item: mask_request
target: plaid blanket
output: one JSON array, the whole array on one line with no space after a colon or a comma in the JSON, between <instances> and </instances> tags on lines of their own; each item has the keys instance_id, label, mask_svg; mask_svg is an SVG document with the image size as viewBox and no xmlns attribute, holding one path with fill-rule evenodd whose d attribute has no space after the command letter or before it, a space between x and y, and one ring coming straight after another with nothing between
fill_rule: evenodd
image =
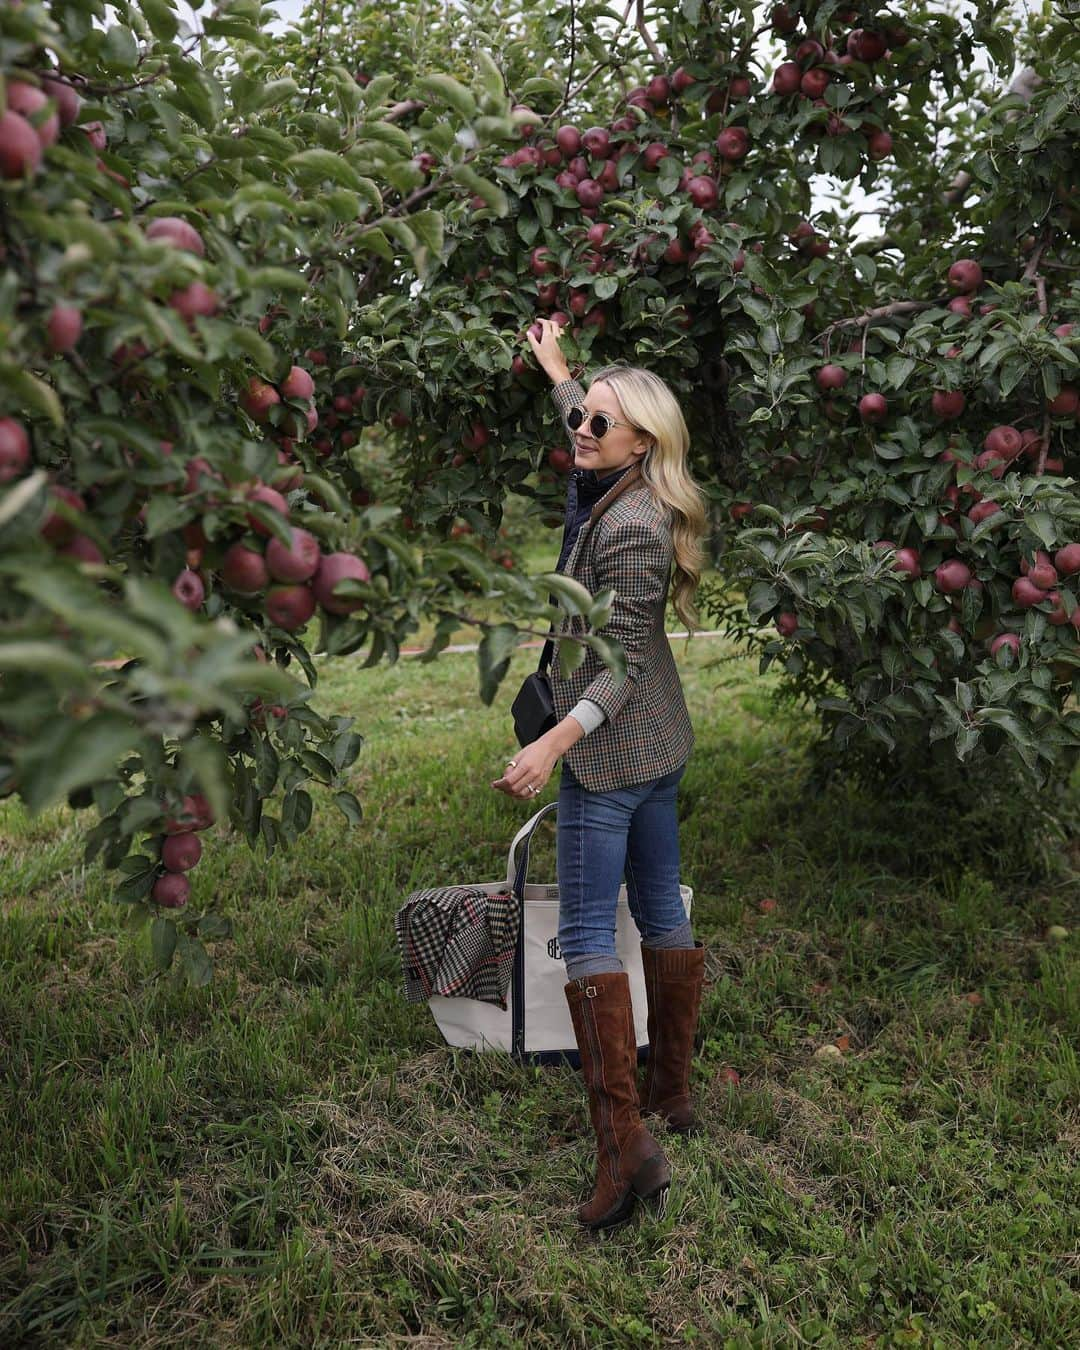
<instances>
[{"instance_id":1,"label":"plaid blanket","mask_svg":"<svg viewBox=\"0 0 1080 1350\"><path fill-rule=\"evenodd\" d=\"M492 895L471 887L443 887L412 892L396 913L395 924L402 960L406 1001L425 1002L432 994L471 998L498 1005L504 1012L519 929L519 905L509 890Z\"/></svg>"}]
</instances>

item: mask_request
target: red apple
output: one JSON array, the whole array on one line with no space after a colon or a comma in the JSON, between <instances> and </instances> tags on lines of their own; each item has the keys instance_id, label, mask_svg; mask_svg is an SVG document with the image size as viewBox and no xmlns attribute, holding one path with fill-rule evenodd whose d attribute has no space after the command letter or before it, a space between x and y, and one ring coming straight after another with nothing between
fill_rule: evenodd
<instances>
[{"instance_id":1,"label":"red apple","mask_svg":"<svg viewBox=\"0 0 1080 1350\"><path fill-rule=\"evenodd\" d=\"M646 94L652 104L661 105L668 103L670 96L670 85L668 79L662 75L655 75L648 83L646 87Z\"/></svg>"},{"instance_id":2,"label":"red apple","mask_svg":"<svg viewBox=\"0 0 1080 1350\"><path fill-rule=\"evenodd\" d=\"M800 85L800 91L807 97L813 99L821 98L831 81L830 73L823 67L813 67L801 76Z\"/></svg>"},{"instance_id":3,"label":"red apple","mask_svg":"<svg viewBox=\"0 0 1080 1350\"><path fill-rule=\"evenodd\" d=\"M192 611L198 610L204 602L205 596L205 588L202 580L198 573L189 568L185 568L178 574L171 587L172 593L182 605Z\"/></svg>"},{"instance_id":4,"label":"red apple","mask_svg":"<svg viewBox=\"0 0 1080 1350\"><path fill-rule=\"evenodd\" d=\"M888 402L881 393L868 393L861 398L858 405L859 413L863 422L872 425L879 423L888 415Z\"/></svg>"},{"instance_id":5,"label":"red apple","mask_svg":"<svg viewBox=\"0 0 1080 1350\"><path fill-rule=\"evenodd\" d=\"M58 544L66 542L74 532L74 527L65 518L55 511L50 511L41 528L40 534L51 543ZM63 503L73 511L82 512L86 511L86 504L81 495L64 485L54 484L49 489L52 498Z\"/></svg>"},{"instance_id":6,"label":"red apple","mask_svg":"<svg viewBox=\"0 0 1080 1350\"><path fill-rule=\"evenodd\" d=\"M769 17L773 31L779 34L787 34L793 32L797 29L799 20L798 14L792 11L787 4L781 3L774 6L770 12Z\"/></svg>"},{"instance_id":7,"label":"red apple","mask_svg":"<svg viewBox=\"0 0 1080 1350\"><path fill-rule=\"evenodd\" d=\"M281 384L280 391L283 398L305 401L313 397L315 390L315 383L309 372L302 367L293 365Z\"/></svg>"},{"instance_id":8,"label":"red apple","mask_svg":"<svg viewBox=\"0 0 1080 1350\"><path fill-rule=\"evenodd\" d=\"M569 125L564 125L559 127L555 134L555 141L564 158L569 160L580 153L582 142L581 134L576 127Z\"/></svg>"},{"instance_id":9,"label":"red apple","mask_svg":"<svg viewBox=\"0 0 1080 1350\"><path fill-rule=\"evenodd\" d=\"M1012 651L1015 660L1019 658L1020 644L1020 638L1018 634L1012 633L1001 633L990 642L990 657L996 657L997 652L1004 647Z\"/></svg>"},{"instance_id":10,"label":"red apple","mask_svg":"<svg viewBox=\"0 0 1080 1350\"><path fill-rule=\"evenodd\" d=\"M986 436L983 443L985 451L998 453L1006 459L1011 459L1018 455L1023 447L1023 440L1020 432L1014 427L1007 425L1000 425L993 428Z\"/></svg>"},{"instance_id":11,"label":"red apple","mask_svg":"<svg viewBox=\"0 0 1080 1350\"><path fill-rule=\"evenodd\" d=\"M937 567L934 572L934 582L938 589L944 593L951 594L957 593L968 587L973 578L970 568L964 563L956 558L944 562Z\"/></svg>"},{"instance_id":12,"label":"red apple","mask_svg":"<svg viewBox=\"0 0 1080 1350\"><path fill-rule=\"evenodd\" d=\"M579 202L583 207L590 208L598 207L603 200L605 193L604 187L598 182L591 178L585 178L576 184L575 193Z\"/></svg>"},{"instance_id":13,"label":"red apple","mask_svg":"<svg viewBox=\"0 0 1080 1350\"><path fill-rule=\"evenodd\" d=\"M585 131L582 137L583 148L594 158L599 159L607 158L612 153L609 131L603 127L592 127Z\"/></svg>"},{"instance_id":14,"label":"red apple","mask_svg":"<svg viewBox=\"0 0 1080 1350\"><path fill-rule=\"evenodd\" d=\"M245 391L240 400L241 406L255 422L262 424L266 422L271 407L280 404L281 398L277 390L256 376L251 376L248 381Z\"/></svg>"},{"instance_id":15,"label":"red apple","mask_svg":"<svg viewBox=\"0 0 1080 1350\"><path fill-rule=\"evenodd\" d=\"M1037 586L1029 577L1021 576L1014 581L1011 590L1014 601L1023 608L1030 608L1042 602L1047 598L1044 590Z\"/></svg>"},{"instance_id":16,"label":"red apple","mask_svg":"<svg viewBox=\"0 0 1080 1350\"><path fill-rule=\"evenodd\" d=\"M288 506L286 500L280 493L266 485L261 484L246 492L246 500L262 503L283 517L287 519L288 515ZM260 522L254 516L249 514L246 518L248 526L257 533L265 537L271 536L271 530Z\"/></svg>"},{"instance_id":17,"label":"red apple","mask_svg":"<svg viewBox=\"0 0 1080 1350\"><path fill-rule=\"evenodd\" d=\"M538 277L553 273L556 269L556 264L550 249L545 246L538 246L531 251L529 262L529 268L533 275Z\"/></svg>"},{"instance_id":18,"label":"red apple","mask_svg":"<svg viewBox=\"0 0 1080 1350\"><path fill-rule=\"evenodd\" d=\"M793 636L799 625L797 615L787 612L783 612L777 616L775 623L776 628L780 635L786 638Z\"/></svg>"},{"instance_id":19,"label":"red apple","mask_svg":"<svg viewBox=\"0 0 1080 1350\"><path fill-rule=\"evenodd\" d=\"M313 617L316 607L315 597L308 586L300 584L274 586L267 592L265 602L265 613L270 621L285 630L291 632L301 628Z\"/></svg>"},{"instance_id":20,"label":"red apple","mask_svg":"<svg viewBox=\"0 0 1080 1350\"><path fill-rule=\"evenodd\" d=\"M148 240L166 242L177 248L191 252L200 257L205 256L205 244L200 234L188 221L176 216L162 216L154 219L149 223L145 231L145 236Z\"/></svg>"},{"instance_id":21,"label":"red apple","mask_svg":"<svg viewBox=\"0 0 1080 1350\"><path fill-rule=\"evenodd\" d=\"M887 130L879 129L869 135L867 141L867 149L870 158L875 161L880 161L890 156L893 150L893 138Z\"/></svg>"},{"instance_id":22,"label":"red apple","mask_svg":"<svg viewBox=\"0 0 1080 1350\"><path fill-rule=\"evenodd\" d=\"M703 176L692 176L687 183L687 191L693 204L697 207L704 210L710 210L716 206L719 198L719 194L717 186L713 179Z\"/></svg>"},{"instance_id":23,"label":"red apple","mask_svg":"<svg viewBox=\"0 0 1080 1350\"><path fill-rule=\"evenodd\" d=\"M349 553L338 552L323 556L311 585L312 592L317 603L326 611L338 615L346 615L363 607L365 603L360 597L334 597L334 588L339 582L349 579L364 582L370 581L370 572L363 560Z\"/></svg>"},{"instance_id":24,"label":"red apple","mask_svg":"<svg viewBox=\"0 0 1080 1350\"><path fill-rule=\"evenodd\" d=\"M55 144L60 132L60 120L57 112L50 112L38 123L35 116L47 108L50 95L37 87L10 77L7 86L7 110L21 115L31 124L43 150Z\"/></svg>"},{"instance_id":25,"label":"red apple","mask_svg":"<svg viewBox=\"0 0 1080 1350\"><path fill-rule=\"evenodd\" d=\"M1073 575L1080 572L1080 543L1069 543L1058 550L1054 557L1054 563L1058 572L1062 575Z\"/></svg>"},{"instance_id":26,"label":"red apple","mask_svg":"<svg viewBox=\"0 0 1080 1350\"><path fill-rule=\"evenodd\" d=\"M275 537L268 543L265 558L266 565L271 576L278 581L293 583L305 581L314 575L318 568L321 554L317 539L303 528L294 526L291 531L291 539L288 547Z\"/></svg>"},{"instance_id":27,"label":"red apple","mask_svg":"<svg viewBox=\"0 0 1080 1350\"><path fill-rule=\"evenodd\" d=\"M997 514L1001 509L1000 504L991 499L987 498L976 503L967 513L968 517L975 526Z\"/></svg>"},{"instance_id":28,"label":"red apple","mask_svg":"<svg viewBox=\"0 0 1080 1350\"><path fill-rule=\"evenodd\" d=\"M55 99L61 126L65 128L73 124L78 116L81 100L71 85L56 77L43 75L41 81L43 91L50 97Z\"/></svg>"},{"instance_id":29,"label":"red apple","mask_svg":"<svg viewBox=\"0 0 1080 1350\"><path fill-rule=\"evenodd\" d=\"M885 35L875 30L857 28L850 33L847 40L847 51L857 61L868 64L878 60L884 55L888 47Z\"/></svg>"},{"instance_id":30,"label":"red apple","mask_svg":"<svg viewBox=\"0 0 1080 1350\"><path fill-rule=\"evenodd\" d=\"M931 405L933 413L938 419L943 421L954 420L962 415L967 401L961 390L937 390L932 394Z\"/></svg>"},{"instance_id":31,"label":"red apple","mask_svg":"<svg viewBox=\"0 0 1080 1350\"><path fill-rule=\"evenodd\" d=\"M674 71L671 82L671 86L675 93L680 95L693 84L696 82L696 77L687 72L684 67L679 67Z\"/></svg>"},{"instance_id":32,"label":"red apple","mask_svg":"<svg viewBox=\"0 0 1080 1350\"><path fill-rule=\"evenodd\" d=\"M177 872L167 872L155 881L152 890L152 899L165 908L182 908L187 902L190 892L190 884L186 876Z\"/></svg>"},{"instance_id":33,"label":"red apple","mask_svg":"<svg viewBox=\"0 0 1080 1350\"><path fill-rule=\"evenodd\" d=\"M223 557L221 572L223 581L228 588L240 594L251 595L259 593L267 587L270 577L263 555L257 551L247 547L239 541L230 546Z\"/></svg>"},{"instance_id":34,"label":"red apple","mask_svg":"<svg viewBox=\"0 0 1080 1350\"><path fill-rule=\"evenodd\" d=\"M727 161L738 161L745 157L750 147L749 135L743 127L728 127L719 133L716 139L717 152Z\"/></svg>"},{"instance_id":35,"label":"red apple","mask_svg":"<svg viewBox=\"0 0 1080 1350\"><path fill-rule=\"evenodd\" d=\"M802 76L802 72L798 64L793 61L787 61L778 66L774 73L772 84L773 91L780 96L788 96L799 91Z\"/></svg>"},{"instance_id":36,"label":"red apple","mask_svg":"<svg viewBox=\"0 0 1080 1350\"><path fill-rule=\"evenodd\" d=\"M893 570L907 574L913 578L917 578L922 575L920 555L916 549L905 547L897 549L893 563Z\"/></svg>"},{"instance_id":37,"label":"red apple","mask_svg":"<svg viewBox=\"0 0 1080 1350\"><path fill-rule=\"evenodd\" d=\"M605 245L605 237L614 227L608 223L597 222L589 226L586 232L586 241L595 249L602 249Z\"/></svg>"},{"instance_id":38,"label":"red apple","mask_svg":"<svg viewBox=\"0 0 1080 1350\"><path fill-rule=\"evenodd\" d=\"M1027 576L1038 587L1043 590L1050 590L1056 585L1059 579L1057 570L1049 560L1040 560L1028 569Z\"/></svg>"},{"instance_id":39,"label":"red apple","mask_svg":"<svg viewBox=\"0 0 1080 1350\"><path fill-rule=\"evenodd\" d=\"M0 115L0 178L15 179L31 176L40 168L43 151L42 143L29 122L18 113L9 110Z\"/></svg>"},{"instance_id":40,"label":"red apple","mask_svg":"<svg viewBox=\"0 0 1080 1350\"><path fill-rule=\"evenodd\" d=\"M200 281L193 281L187 286L173 292L168 302L169 306L178 312L188 322L197 316L212 316L217 313L220 307L220 301L215 291Z\"/></svg>"},{"instance_id":41,"label":"red apple","mask_svg":"<svg viewBox=\"0 0 1080 1350\"><path fill-rule=\"evenodd\" d=\"M30 441L25 429L21 423L10 417L2 417L0 421L0 484L6 483L23 474L30 463Z\"/></svg>"},{"instance_id":42,"label":"red apple","mask_svg":"<svg viewBox=\"0 0 1080 1350\"><path fill-rule=\"evenodd\" d=\"M85 534L75 534L60 550L61 554L71 557L80 562L98 564L104 563L104 558L96 543Z\"/></svg>"},{"instance_id":43,"label":"red apple","mask_svg":"<svg viewBox=\"0 0 1080 1350\"><path fill-rule=\"evenodd\" d=\"M1052 415L1074 417L1080 407L1080 391L1075 386L1066 384L1062 386L1061 390L1055 398L1048 401L1047 408Z\"/></svg>"},{"instance_id":44,"label":"red apple","mask_svg":"<svg viewBox=\"0 0 1080 1350\"><path fill-rule=\"evenodd\" d=\"M948 270L947 282L950 289L960 293L970 293L976 291L983 283L983 274L981 266L976 260L962 259L953 263Z\"/></svg>"},{"instance_id":45,"label":"red apple","mask_svg":"<svg viewBox=\"0 0 1080 1350\"><path fill-rule=\"evenodd\" d=\"M816 371L815 380L820 390L825 391L838 390L846 384L848 377L847 371L835 364L826 364Z\"/></svg>"},{"instance_id":46,"label":"red apple","mask_svg":"<svg viewBox=\"0 0 1080 1350\"><path fill-rule=\"evenodd\" d=\"M573 466L573 459L569 451L561 447L555 447L548 452L548 462L555 471L562 474L569 473Z\"/></svg>"},{"instance_id":47,"label":"red apple","mask_svg":"<svg viewBox=\"0 0 1080 1350\"><path fill-rule=\"evenodd\" d=\"M83 316L81 310L73 306L58 304L51 310L47 324L47 329L49 348L54 353L62 353L72 350L78 342L83 329Z\"/></svg>"},{"instance_id":48,"label":"red apple","mask_svg":"<svg viewBox=\"0 0 1080 1350\"><path fill-rule=\"evenodd\" d=\"M170 874L187 872L199 862L202 854L202 844L196 833L183 833L168 836L164 841L161 848L161 862Z\"/></svg>"}]
</instances>

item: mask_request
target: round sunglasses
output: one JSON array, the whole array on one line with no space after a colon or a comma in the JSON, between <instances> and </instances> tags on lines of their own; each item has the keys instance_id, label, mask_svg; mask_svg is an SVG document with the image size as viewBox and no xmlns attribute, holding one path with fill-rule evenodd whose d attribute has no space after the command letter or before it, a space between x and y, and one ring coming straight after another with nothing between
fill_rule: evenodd
<instances>
[{"instance_id":1,"label":"round sunglasses","mask_svg":"<svg viewBox=\"0 0 1080 1350\"><path fill-rule=\"evenodd\" d=\"M591 416L588 423L590 434L599 441L613 426L622 426L635 430L642 430L630 424L620 421L603 412L597 412ZM586 409L580 406L570 408L566 416L566 424L573 432L581 427L587 416Z\"/></svg>"}]
</instances>

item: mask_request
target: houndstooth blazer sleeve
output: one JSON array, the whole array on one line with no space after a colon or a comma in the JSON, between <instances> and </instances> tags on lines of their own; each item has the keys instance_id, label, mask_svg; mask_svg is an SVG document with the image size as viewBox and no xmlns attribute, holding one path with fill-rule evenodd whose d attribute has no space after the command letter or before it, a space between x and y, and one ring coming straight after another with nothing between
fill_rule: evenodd
<instances>
[{"instance_id":1,"label":"houndstooth blazer sleeve","mask_svg":"<svg viewBox=\"0 0 1080 1350\"><path fill-rule=\"evenodd\" d=\"M598 632L599 636L613 639L621 644L626 654L628 676L618 684L614 672L604 667L581 695L599 706L609 719L616 717L630 699L642 673L657 614L663 615L670 582L673 548L671 538L644 520L630 519L619 523L607 533L602 550L598 550L595 562L597 589L614 588L615 595L608 624Z\"/></svg>"}]
</instances>

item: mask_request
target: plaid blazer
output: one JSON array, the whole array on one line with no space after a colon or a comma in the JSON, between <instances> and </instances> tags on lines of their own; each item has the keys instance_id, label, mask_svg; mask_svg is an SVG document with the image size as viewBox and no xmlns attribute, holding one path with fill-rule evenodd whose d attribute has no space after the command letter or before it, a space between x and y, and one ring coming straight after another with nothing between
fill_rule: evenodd
<instances>
[{"instance_id":1,"label":"plaid blazer","mask_svg":"<svg viewBox=\"0 0 1080 1350\"><path fill-rule=\"evenodd\" d=\"M586 621L578 615L563 619L557 631L550 672L553 700L560 722L582 697L599 705L607 715L601 725L566 751L563 759L579 782L589 791L604 792L648 781L671 772L686 762L694 743L694 733L664 623L674 550L668 518L635 464L594 505L573 546L562 573L575 578L593 594L610 587L616 592L609 622L598 634L619 641L627 655L627 678L620 685L596 653L587 647L584 662L565 679L560 672L558 635L586 633ZM558 402L563 410L585 396L579 385L575 392L568 383L560 387Z\"/></svg>"}]
</instances>

